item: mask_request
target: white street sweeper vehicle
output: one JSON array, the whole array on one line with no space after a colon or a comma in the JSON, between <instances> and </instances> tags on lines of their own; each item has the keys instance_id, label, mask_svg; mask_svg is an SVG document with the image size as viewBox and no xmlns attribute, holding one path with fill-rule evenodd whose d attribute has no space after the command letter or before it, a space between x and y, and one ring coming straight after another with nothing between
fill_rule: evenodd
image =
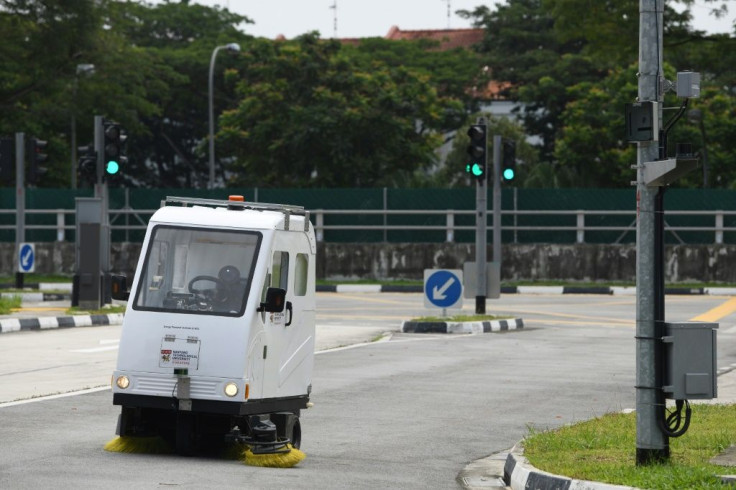
<instances>
[{"instance_id":1,"label":"white street sweeper vehicle","mask_svg":"<svg viewBox=\"0 0 736 490\"><path fill-rule=\"evenodd\" d=\"M257 454L285 453L301 445L300 410L308 407L314 358L315 314L315 237L308 213L302 207L244 202L241 196L232 196L227 200L168 197L150 220L130 292L124 276L112 276L113 298L128 300L123 322L118 359L112 382L113 403L122 407L117 428L119 437L160 437L181 455L233 441L242 443Z\"/></svg>"}]
</instances>

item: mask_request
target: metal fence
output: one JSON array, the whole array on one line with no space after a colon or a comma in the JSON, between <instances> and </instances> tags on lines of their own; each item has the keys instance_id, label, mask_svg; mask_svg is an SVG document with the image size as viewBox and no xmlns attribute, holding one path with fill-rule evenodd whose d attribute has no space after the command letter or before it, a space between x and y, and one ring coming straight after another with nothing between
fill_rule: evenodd
<instances>
[{"instance_id":1,"label":"metal fence","mask_svg":"<svg viewBox=\"0 0 736 490\"><path fill-rule=\"evenodd\" d=\"M450 242L473 243L475 234L474 211L453 209L310 209L311 217L318 241L335 242ZM511 209L502 211L502 243L631 243L635 241L636 210L589 210ZM667 210L665 216L667 242L677 244L736 244L736 210ZM73 241L76 229L74 209L26 209L26 241ZM113 242L141 241L149 219L156 209L136 209L129 207L110 210L109 217ZM0 233L14 241L15 223L15 209L0 209ZM489 212L488 233L491 234L492 216Z\"/></svg>"}]
</instances>

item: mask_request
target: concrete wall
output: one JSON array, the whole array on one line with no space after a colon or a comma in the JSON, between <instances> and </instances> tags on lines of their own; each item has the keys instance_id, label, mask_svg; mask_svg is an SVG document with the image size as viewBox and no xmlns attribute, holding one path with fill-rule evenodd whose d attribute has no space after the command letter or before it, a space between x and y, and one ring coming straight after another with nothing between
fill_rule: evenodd
<instances>
[{"instance_id":1,"label":"concrete wall","mask_svg":"<svg viewBox=\"0 0 736 490\"><path fill-rule=\"evenodd\" d=\"M424 268L461 268L464 261L474 261L474 246L470 244L443 243L439 244L356 244L318 243L317 273L319 278L342 279L422 279ZM572 245L538 244L534 245L505 245L503 249L502 280L635 281L636 254L634 245ZM666 253L666 279L670 282L725 282L736 283L736 245L681 245L668 247ZM36 243L36 272L42 274L75 274L74 244L63 242ZM113 271L123 272L132 277L140 251L140 243L118 243L113 245L111 257ZM11 275L15 272L14 243L0 243L0 275ZM490 246L487 255L490 261L493 255Z\"/></svg>"}]
</instances>

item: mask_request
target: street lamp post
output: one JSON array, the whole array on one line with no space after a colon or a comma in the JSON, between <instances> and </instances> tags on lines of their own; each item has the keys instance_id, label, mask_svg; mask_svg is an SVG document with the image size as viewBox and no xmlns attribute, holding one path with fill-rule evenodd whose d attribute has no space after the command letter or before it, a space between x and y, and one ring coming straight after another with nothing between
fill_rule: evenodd
<instances>
[{"instance_id":1,"label":"street lamp post","mask_svg":"<svg viewBox=\"0 0 736 490\"><path fill-rule=\"evenodd\" d=\"M222 49L226 49L231 52L240 52L240 45L236 43L230 43L226 45L218 46L213 50L210 62L209 70L208 89L209 121L209 177L208 188L213 190L215 179L215 158L214 154L215 150L214 141L214 118L213 95L213 82L215 61L217 53Z\"/></svg>"},{"instance_id":2,"label":"street lamp post","mask_svg":"<svg viewBox=\"0 0 736 490\"><path fill-rule=\"evenodd\" d=\"M76 121L76 101L77 97L79 74L90 74L94 73L95 66L92 64L77 64L73 88L73 97L71 111L71 132L70 136L71 142L71 188L76 189L77 187L77 154Z\"/></svg>"}]
</instances>

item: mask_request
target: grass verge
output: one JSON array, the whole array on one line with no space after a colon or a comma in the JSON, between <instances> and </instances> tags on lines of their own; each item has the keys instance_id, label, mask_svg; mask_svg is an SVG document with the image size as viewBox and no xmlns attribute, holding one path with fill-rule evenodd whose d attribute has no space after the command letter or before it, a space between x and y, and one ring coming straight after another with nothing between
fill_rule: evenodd
<instances>
[{"instance_id":1,"label":"grass verge","mask_svg":"<svg viewBox=\"0 0 736 490\"><path fill-rule=\"evenodd\" d=\"M456 316L448 317L428 316L411 319L412 322L439 322L443 321L464 322L485 321L489 321L507 319L513 317L507 316L481 315L454 315Z\"/></svg>"},{"instance_id":2,"label":"grass verge","mask_svg":"<svg viewBox=\"0 0 736 490\"><path fill-rule=\"evenodd\" d=\"M670 439L670 461L666 464L638 467L635 463L636 441L636 414L609 414L584 422L551 431L539 432L532 430L524 442L525 455L531 464L540 470L577 479L631 486L646 489L724 488L717 475L733 473L733 468L712 465L709 460L736 442L736 405L699 405L693 405L692 421L688 431L683 437Z\"/></svg>"},{"instance_id":3,"label":"grass verge","mask_svg":"<svg viewBox=\"0 0 736 490\"><path fill-rule=\"evenodd\" d=\"M112 305L100 309L92 310L82 309L78 307L71 307L66 310L66 315L78 315L87 314L92 315L105 314L124 313L126 308L125 306Z\"/></svg>"},{"instance_id":4,"label":"grass verge","mask_svg":"<svg viewBox=\"0 0 736 490\"><path fill-rule=\"evenodd\" d=\"M21 307L21 300L20 296L14 296L10 297L0 297L0 314L10 314L12 309L16 309Z\"/></svg>"}]
</instances>

